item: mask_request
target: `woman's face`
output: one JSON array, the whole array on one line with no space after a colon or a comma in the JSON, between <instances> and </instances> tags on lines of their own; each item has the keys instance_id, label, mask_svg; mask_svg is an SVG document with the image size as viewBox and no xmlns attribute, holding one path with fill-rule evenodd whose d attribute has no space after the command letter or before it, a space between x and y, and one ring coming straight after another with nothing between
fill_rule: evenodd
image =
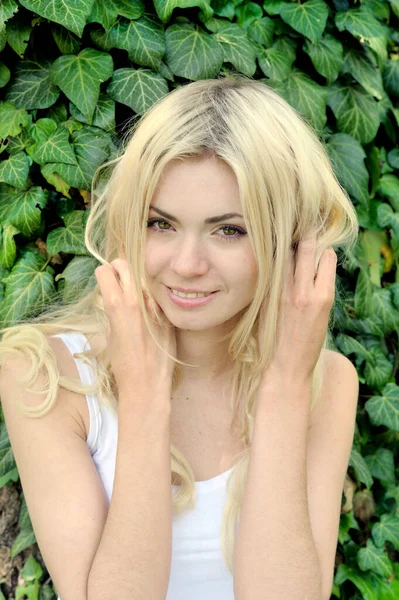
<instances>
[{"instance_id":1,"label":"woman's face","mask_svg":"<svg viewBox=\"0 0 399 600\"><path fill-rule=\"evenodd\" d=\"M156 300L171 323L177 328L195 330L214 328L234 319L253 300L258 273L254 255L246 229L241 207L237 182L234 173L224 162L216 158L172 160L165 169L153 198L148 216L145 263L149 287ZM179 305L169 288L178 288L198 292L217 292L204 304L188 307ZM219 222L206 223L207 219L216 217L236 212L238 216L224 217Z\"/></svg>"}]
</instances>

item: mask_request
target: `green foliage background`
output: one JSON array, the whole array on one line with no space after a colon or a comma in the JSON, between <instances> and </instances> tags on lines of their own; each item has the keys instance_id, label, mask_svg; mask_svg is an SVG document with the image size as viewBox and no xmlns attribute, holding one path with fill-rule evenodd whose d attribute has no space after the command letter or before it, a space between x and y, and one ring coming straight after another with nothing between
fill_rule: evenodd
<instances>
[{"instance_id":1,"label":"green foliage background","mask_svg":"<svg viewBox=\"0 0 399 600\"><path fill-rule=\"evenodd\" d=\"M77 291L95 285L94 270L99 263L85 249L83 234L90 205L88 194L95 168L115 155L128 118L145 112L159 98L172 89L193 80L215 77L220 72L235 70L271 85L315 127L327 148L340 181L352 198L362 229L354 254L337 271L337 286L345 293L335 310L335 346L355 363L361 384L357 423L341 514L333 597L346 599L387 600L399 597L399 487L398 483L399 389L397 384L399 307L399 150L396 146L399 133L399 0L325 0L252 2L243 0L69 0L0 0L0 324L6 327L32 314L44 302L52 302L58 290L66 301L74 298ZM15 587L16 599L25 594L30 600L54 598L52 586L44 581L45 566L30 555L20 575L26 582ZM0 488L20 480L0 413ZM20 530L10 550L13 558L36 542L21 488Z\"/></svg>"}]
</instances>

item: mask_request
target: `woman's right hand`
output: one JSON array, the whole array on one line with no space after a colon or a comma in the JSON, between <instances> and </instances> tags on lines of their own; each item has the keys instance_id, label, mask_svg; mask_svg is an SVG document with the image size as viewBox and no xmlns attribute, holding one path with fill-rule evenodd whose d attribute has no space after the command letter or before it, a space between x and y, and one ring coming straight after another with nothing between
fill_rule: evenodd
<instances>
[{"instance_id":1,"label":"woman's right hand","mask_svg":"<svg viewBox=\"0 0 399 600\"><path fill-rule=\"evenodd\" d=\"M130 277L127 260L118 257L109 264L99 266L95 270L95 275L102 294L105 309L109 322L107 333L107 346L113 371L119 391L125 390L130 396L134 390L140 395L144 392L158 396L167 393L170 397L174 367L175 363L156 345L147 329L139 304L134 282ZM156 302L145 295L145 299L153 325L153 330L158 341L171 355L176 356L176 346L175 329ZM155 319L155 314L159 315L165 328L160 327ZM115 273L119 276L119 284Z\"/></svg>"}]
</instances>

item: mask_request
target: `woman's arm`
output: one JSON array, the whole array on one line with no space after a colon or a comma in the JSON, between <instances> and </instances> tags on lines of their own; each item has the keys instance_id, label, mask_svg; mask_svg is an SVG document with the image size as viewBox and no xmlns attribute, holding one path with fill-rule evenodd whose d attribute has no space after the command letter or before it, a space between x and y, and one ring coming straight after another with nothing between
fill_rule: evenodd
<instances>
[{"instance_id":1,"label":"woman's arm","mask_svg":"<svg viewBox=\"0 0 399 600\"><path fill-rule=\"evenodd\" d=\"M286 598L292 600L321 600L321 575L317 551L312 536L307 498L306 460L309 419L305 407L310 405L311 383L296 386L264 387L260 394L256 414L248 473L234 557L234 584L235 600L281 600Z\"/></svg>"},{"instance_id":2,"label":"woman's arm","mask_svg":"<svg viewBox=\"0 0 399 600\"><path fill-rule=\"evenodd\" d=\"M133 401L135 392L132 390L119 395L118 440L114 486L108 515L100 543L91 568L88 584L88 600L108 600L116 596L120 600L162 600L166 598L170 575L172 540L172 505L170 465L170 397L152 398L140 398L140 406Z\"/></svg>"}]
</instances>

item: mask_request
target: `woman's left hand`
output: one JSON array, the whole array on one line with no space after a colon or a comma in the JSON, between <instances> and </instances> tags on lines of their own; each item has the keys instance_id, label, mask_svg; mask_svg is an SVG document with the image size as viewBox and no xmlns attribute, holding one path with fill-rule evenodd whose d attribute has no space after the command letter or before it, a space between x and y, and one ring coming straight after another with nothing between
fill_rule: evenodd
<instances>
[{"instance_id":1,"label":"woman's left hand","mask_svg":"<svg viewBox=\"0 0 399 600\"><path fill-rule=\"evenodd\" d=\"M277 347L272 363L263 376L262 382L269 383L271 379L277 378L277 382L310 382L312 378L312 373L319 358L328 327L329 314L335 297L335 280L337 260L337 256L332 247L325 250L320 258L317 274L315 272L316 246L316 236L313 235L299 242L295 261L293 249L291 250L290 265L288 270L282 295ZM261 333L264 319L260 318L259 333ZM258 338L261 344L261 334Z\"/></svg>"}]
</instances>

